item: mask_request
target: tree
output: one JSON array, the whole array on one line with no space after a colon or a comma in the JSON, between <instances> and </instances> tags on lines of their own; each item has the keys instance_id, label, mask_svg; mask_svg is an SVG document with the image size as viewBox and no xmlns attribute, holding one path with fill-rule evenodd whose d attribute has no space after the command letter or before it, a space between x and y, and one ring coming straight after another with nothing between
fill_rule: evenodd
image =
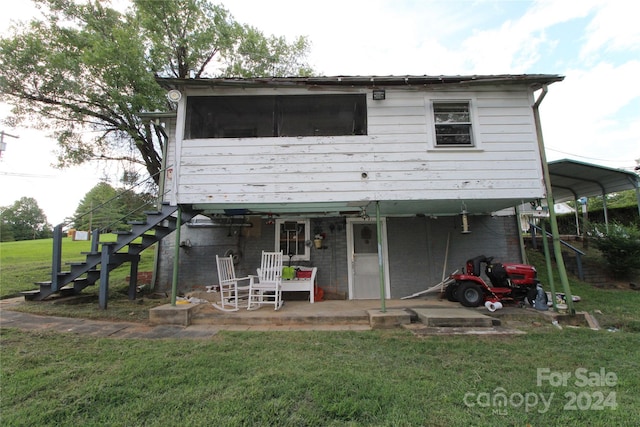
<instances>
[{"instance_id":1,"label":"tree","mask_svg":"<svg viewBox=\"0 0 640 427\"><path fill-rule=\"evenodd\" d=\"M10 206L0 208L1 216L1 241L13 241L39 239L51 237L52 233L52 227L47 221L46 216L43 211L38 205L35 199L28 197L23 197Z\"/></svg>"},{"instance_id":2,"label":"tree","mask_svg":"<svg viewBox=\"0 0 640 427\"><path fill-rule=\"evenodd\" d=\"M620 192L610 193L606 195L607 207L609 209L624 207L632 207L637 206L637 199L635 190L625 190ZM587 204L589 211L603 210L603 200L601 195L587 198ZM575 203L572 201L568 202L571 207L575 207Z\"/></svg>"},{"instance_id":3,"label":"tree","mask_svg":"<svg viewBox=\"0 0 640 427\"><path fill-rule=\"evenodd\" d=\"M116 189L106 182L100 182L89 191L79 203L73 217L73 226L80 230L92 230L97 228L104 232L110 232L114 230L130 228L125 222L144 218L144 210L153 204L155 200L154 195L147 193L139 194L123 188Z\"/></svg>"},{"instance_id":4,"label":"tree","mask_svg":"<svg viewBox=\"0 0 640 427\"><path fill-rule=\"evenodd\" d=\"M607 263L609 268L616 278L630 278L632 274L640 269L640 228L634 224L626 225L613 222L608 229L602 224L596 224L592 226L591 234L595 245L602 253Z\"/></svg>"},{"instance_id":5,"label":"tree","mask_svg":"<svg viewBox=\"0 0 640 427\"><path fill-rule=\"evenodd\" d=\"M135 0L127 12L121 13L107 6L109 2L104 0L90 0L79 4L72 0L33 0L43 12L43 18L15 28L12 36L0 39L0 90L13 108L11 116L5 121L9 126L26 125L51 130L58 143L58 165L62 167L93 160L126 159L144 164L147 171L158 182L164 136L156 125L140 118L141 113L167 110L174 107L166 100L164 91L155 80L156 76L186 78L193 72L195 78L214 76L224 72L230 77L266 76L268 72L286 75L308 75L311 71L304 61L309 44L302 36L289 45L284 38L267 37L255 28L241 25L233 19L227 10L206 0Z\"/></svg>"}]
</instances>

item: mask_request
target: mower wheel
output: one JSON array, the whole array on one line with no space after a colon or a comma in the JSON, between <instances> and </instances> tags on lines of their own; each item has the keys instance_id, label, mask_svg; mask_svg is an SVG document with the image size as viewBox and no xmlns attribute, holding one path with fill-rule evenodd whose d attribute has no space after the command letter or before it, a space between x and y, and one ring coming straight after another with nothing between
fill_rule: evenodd
<instances>
[{"instance_id":1,"label":"mower wheel","mask_svg":"<svg viewBox=\"0 0 640 427\"><path fill-rule=\"evenodd\" d=\"M452 283L448 285L445 289L445 296L448 301L454 302L458 302L458 300L456 296L456 292L459 286L459 283L455 282L457 283Z\"/></svg>"},{"instance_id":2,"label":"mower wheel","mask_svg":"<svg viewBox=\"0 0 640 427\"><path fill-rule=\"evenodd\" d=\"M484 299L484 294L483 290L481 286L475 283L471 282L463 282L460 286L456 294L460 302L463 306L470 307L478 307L483 303Z\"/></svg>"}]
</instances>

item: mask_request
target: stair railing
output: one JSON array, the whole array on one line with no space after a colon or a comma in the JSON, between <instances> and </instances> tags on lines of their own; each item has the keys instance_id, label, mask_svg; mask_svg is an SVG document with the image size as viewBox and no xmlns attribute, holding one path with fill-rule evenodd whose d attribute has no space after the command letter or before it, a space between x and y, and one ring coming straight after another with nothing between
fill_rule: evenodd
<instances>
[{"instance_id":1,"label":"stair railing","mask_svg":"<svg viewBox=\"0 0 640 427\"><path fill-rule=\"evenodd\" d=\"M152 179L157 175L165 172L166 168L160 170L156 173L136 183L129 188L82 214L67 220L57 225L53 229L53 242L51 272L51 289L54 293L60 290L58 278L62 270L62 250L63 228L68 225L98 211L124 195L133 192L133 190ZM149 205L149 202L139 207L105 227L98 229L91 230L91 252L98 252L100 232L120 222L128 216L136 212ZM157 199L160 201L163 194Z\"/></svg>"},{"instance_id":2,"label":"stair railing","mask_svg":"<svg viewBox=\"0 0 640 427\"><path fill-rule=\"evenodd\" d=\"M577 248L567 242L560 239L560 243L575 253L576 257L576 264L578 272L578 276L580 280L584 280L584 274L582 262L582 256L586 255L584 252ZM543 231L542 228L530 222L529 223L531 229L532 245L534 249L537 249L536 238L536 230ZM546 230L546 237L553 237L552 233Z\"/></svg>"}]
</instances>

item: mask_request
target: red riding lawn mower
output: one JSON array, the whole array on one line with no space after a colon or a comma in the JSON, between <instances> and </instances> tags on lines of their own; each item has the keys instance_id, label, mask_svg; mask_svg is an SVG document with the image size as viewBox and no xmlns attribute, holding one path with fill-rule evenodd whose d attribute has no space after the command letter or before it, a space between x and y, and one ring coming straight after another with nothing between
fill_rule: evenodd
<instances>
[{"instance_id":1,"label":"red riding lawn mower","mask_svg":"<svg viewBox=\"0 0 640 427\"><path fill-rule=\"evenodd\" d=\"M445 296L449 301L458 302L467 307L477 307L483 304L491 311L501 308L503 303L513 303L523 307L527 301L533 307L538 295L539 282L535 266L513 263L493 263L493 257L486 257L482 255L471 259L466 262L466 271L462 274L454 274L449 277L455 281L445 288ZM481 270L482 264L486 264L485 273L490 280L491 286L486 283L481 276Z\"/></svg>"}]
</instances>

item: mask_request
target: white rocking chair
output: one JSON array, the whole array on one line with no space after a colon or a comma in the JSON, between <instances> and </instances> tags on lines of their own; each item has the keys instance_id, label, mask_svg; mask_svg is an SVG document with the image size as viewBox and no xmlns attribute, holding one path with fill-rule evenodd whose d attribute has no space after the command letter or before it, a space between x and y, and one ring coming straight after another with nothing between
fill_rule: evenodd
<instances>
[{"instance_id":1,"label":"white rocking chair","mask_svg":"<svg viewBox=\"0 0 640 427\"><path fill-rule=\"evenodd\" d=\"M267 252L263 251L262 254L261 266L258 270L258 281L250 280L248 307L250 311L258 308L262 305L270 304L273 305L275 310L281 309L282 303L282 295L281 284L282 278L283 256L282 251L278 252Z\"/></svg>"},{"instance_id":2,"label":"white rocking chair","mask_svg":"<svg viewBox=\"0 0 640 427\"><path fill-rule=\"evenodd\" d=\"M219 282L220 303L213 303L214 307L220 310L229 312L233 311L237 311L241 308L247 307L247 301L249 293L250 284L253 280L253 276L238 278L235 275L234 265L232 256L228 257L220 257L216 255L216 259ZM237 282L249 280L249 285L239 286Z\"/></svg>"}]
</instances>

